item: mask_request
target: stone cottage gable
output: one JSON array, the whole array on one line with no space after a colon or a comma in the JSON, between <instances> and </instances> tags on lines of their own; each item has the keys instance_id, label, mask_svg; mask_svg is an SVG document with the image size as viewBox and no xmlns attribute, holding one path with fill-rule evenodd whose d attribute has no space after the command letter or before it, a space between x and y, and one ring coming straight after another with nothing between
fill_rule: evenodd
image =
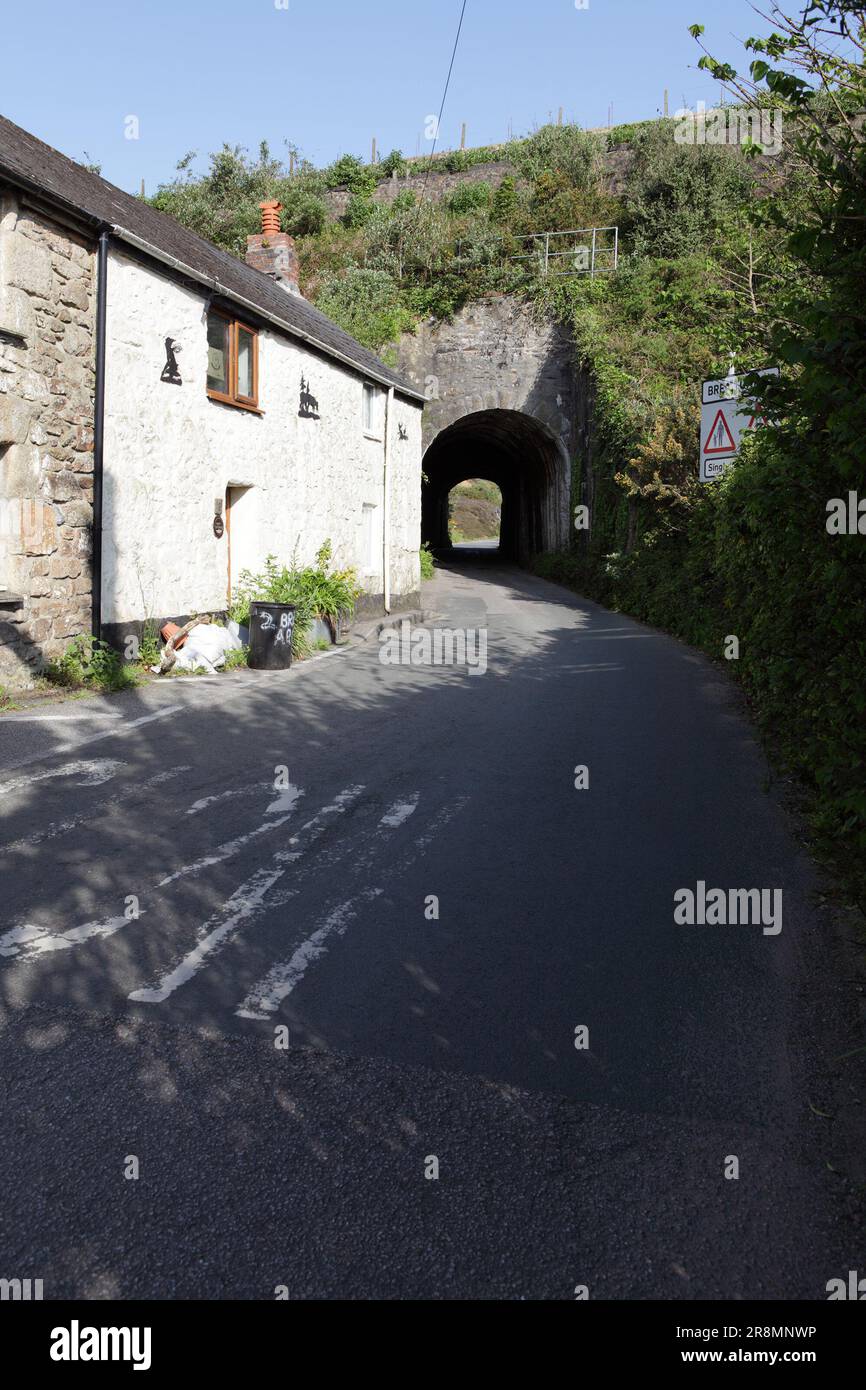
<instances>
[{"instance_id":1,"label":"stone cottage gable","mask_svg":"<svg viewBox=\"0 0 866 1390\"><path fill-rule=\"evenodd\" d=\"M95 285L93 255L84 239L21 205L16 194L0 185L0 589L22 597L21 607L0 607L0 681L25 684L36 667L61 654L71 637L91 630L90 529L92 522Z\"/></svg>"}]
</instances>

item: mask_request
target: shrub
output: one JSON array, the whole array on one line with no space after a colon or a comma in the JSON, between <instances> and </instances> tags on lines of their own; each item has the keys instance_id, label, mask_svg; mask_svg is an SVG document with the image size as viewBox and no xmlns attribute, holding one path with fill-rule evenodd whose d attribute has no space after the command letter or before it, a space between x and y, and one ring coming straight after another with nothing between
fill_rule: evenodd
<instances>
[{"instance_id":1,"label":"shrub","mask_svg":"<svg viewBox=\"0 0 866 1390\"><path fill-rule=\"evenodd\" d=\"M293 236L315 236L321 233L327 221L328 211L327 205L322 198L302 188L297 188L284 195L283 212L281 218L282 230Z\"/></svg>"},{"instance_id":2,"label":"shrub","mask_svg":"<svg viewBox=\"0 0 866 1390\"><path fill-rule=\"evenodd\" d=\"M473 183L467 182L462 183L452 192L447 201L448 208L454 215L462 215L476 211L489 209L491 203L492 191L489 183L482 181Z\"/></svg>"},{"instance_id":3,"label":"shrub","mask_svg":"<svg viewBox=\"0 0 866 1390\"><path fill-rule=\"evenodd\" d=\"M122 657L106 643L91 636L79 636L72 641L61 658L47 666L45 673L47 679L53 683L72 689L91 689L102 692L112 692L130 688L138 684L139 678L135 670L124 662Z\"/></svg>"},{"instance_id":4,"label":"shrub","mask_svg":"<svg viewBox=\"0 0 866 1390\"><path fill-rule=\"evenodd\" d=\"M381 270L352 267L344 273L324 277L318 299L318 308L336 322L365 346L377 350L413 326L414 319L402 302L398 286L390 274Z\"/></svg>"},{"instance_id":5,"label":"shrub","mask_svg":"<svg viewBox=\"0 0 866 1390\"><path fill-rule=\"evenodd\" d=\"M378 165L378 171L384 177L389 178L396 174L399 178L405 175L408 166L401 151L394 149Z\"/></svg>"},{"instance_id":6,"label":"shrub","mask_svg":"<svg viewBox=\"0 0 866 1390\"><path fill-rule=\"evenodd\" d=\"M357 229L365 226L372 220L377 207L367 195L353 194L341 219L344 226L349 229Z\"/></svg>"},{"instance_id":7,"label":"shrub","mask_svg":"<svg viewBox=\"0 0 866 1390\"><path fill-rule=\"evenodd\" d=\"M360 159L353 155L345 154L324 170L324 177L327 188L332 189L347 187L352 193L363 196L372 192L378 182L374 169L364 164Z\"/></svg>"},{"instance_id":8,"label":"shrub","mask_svg":"<svg viewBox=\"0 0 866 1390\"><path fill-rule=\"evenodd\" d=\"M429 543L424 543L421 548L420 554L421 576L422 581L427 581L432 580L435 576L435 561L430 548Z\"/></svg>"},{"instance_id":9,"label":"shrub","mask_svg":"<svg viewBox=\"0 0 866 1390\"><path fill-rule=\"evenodd\" d=\"M518 197L515 179L511 176L506 176L494 194L491 215L492 219L498 223L505 223L513 217L518 205Z\"/></svg>"},{"instance_id":10,"label":"shrub","mask_svg":"<svg viewBox=\"0 0 866 1390\"><path fill-rule=\"evenodd\" d=\"M331 543L326 541L319 551L314 565L302 568L293 561L291 566L280 565L274 555L267 556L263 570L256 575L247 570L241 573L229 613L232 619L244 627L249 625L251 603L255 601L292 604L297 608L292 648L296 656L303 657L310 649L309 629L317 616L334 623L343 614L352 614L361 591L354 570L331 571Z\"/></svg>"}]
</instances>

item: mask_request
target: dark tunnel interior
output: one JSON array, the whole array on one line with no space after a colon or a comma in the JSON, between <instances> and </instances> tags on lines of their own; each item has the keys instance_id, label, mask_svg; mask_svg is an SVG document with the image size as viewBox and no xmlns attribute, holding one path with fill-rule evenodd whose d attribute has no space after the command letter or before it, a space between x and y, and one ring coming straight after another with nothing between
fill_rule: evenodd
<instances>
[{"instance_id":1,"label":"dark tunnel interior","mask_svg":"<svg viewBox=\"0 0 866 1390\"><path fill-rule=\"evenodd\" d=\"M533 553L560 548L562 533L562 499L564 494L567 533L568 465L556 440L542 423L518 411L489 410L465 416L439 433L426 451L423 466L427 481L422 486L422 540L436 550L449 549L448 522L449 493L456 485L470 478L486 478L497 484L502 494L500 557L523 564Z\"/></svg>"}]
</instances>

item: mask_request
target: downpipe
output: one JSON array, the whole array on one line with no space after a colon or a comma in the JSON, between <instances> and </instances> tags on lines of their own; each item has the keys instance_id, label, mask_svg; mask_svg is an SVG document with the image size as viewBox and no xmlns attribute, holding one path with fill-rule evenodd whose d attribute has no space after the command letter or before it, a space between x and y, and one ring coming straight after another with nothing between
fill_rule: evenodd
<instances>
[{"instance_id":1,"label":"downpipe","mask_svg":"<svg viewBox=\"0 0 866 1390\"><path fill-rule=\"evenodd\" d=\"M94 638L101 639L102 633L103 517L104 437L106 357L107 295L107 275L110 234L104 228L99 235L97 257L96 356L95 368L92 550L91 562L92 602L91 628Z\"/></svg>"}]
</instances>

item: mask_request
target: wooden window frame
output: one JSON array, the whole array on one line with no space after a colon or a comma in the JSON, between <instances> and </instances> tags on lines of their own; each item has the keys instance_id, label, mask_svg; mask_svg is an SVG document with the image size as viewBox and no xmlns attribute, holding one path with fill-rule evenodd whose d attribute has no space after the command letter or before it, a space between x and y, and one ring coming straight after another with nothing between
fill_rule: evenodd
<instances>
[{"instance_id":1,"label":"wooden window frame","mask_svg":"<svg viewBox=\"0 0 866 1390\"><path fill-rule=\"evenodd\" d=\"M211 308L208 314L208 320L212 317L218 318L228 325L228 392L223 392L207 388L207 396L213 401L258 414L263 414L259 404L259 335L257 330L241 319L235 318L222 310ZM238 388L239 342L239 330L246 332L252 339L253 393L250 397L239 395Z\"/></svg>"}]
</instances>

